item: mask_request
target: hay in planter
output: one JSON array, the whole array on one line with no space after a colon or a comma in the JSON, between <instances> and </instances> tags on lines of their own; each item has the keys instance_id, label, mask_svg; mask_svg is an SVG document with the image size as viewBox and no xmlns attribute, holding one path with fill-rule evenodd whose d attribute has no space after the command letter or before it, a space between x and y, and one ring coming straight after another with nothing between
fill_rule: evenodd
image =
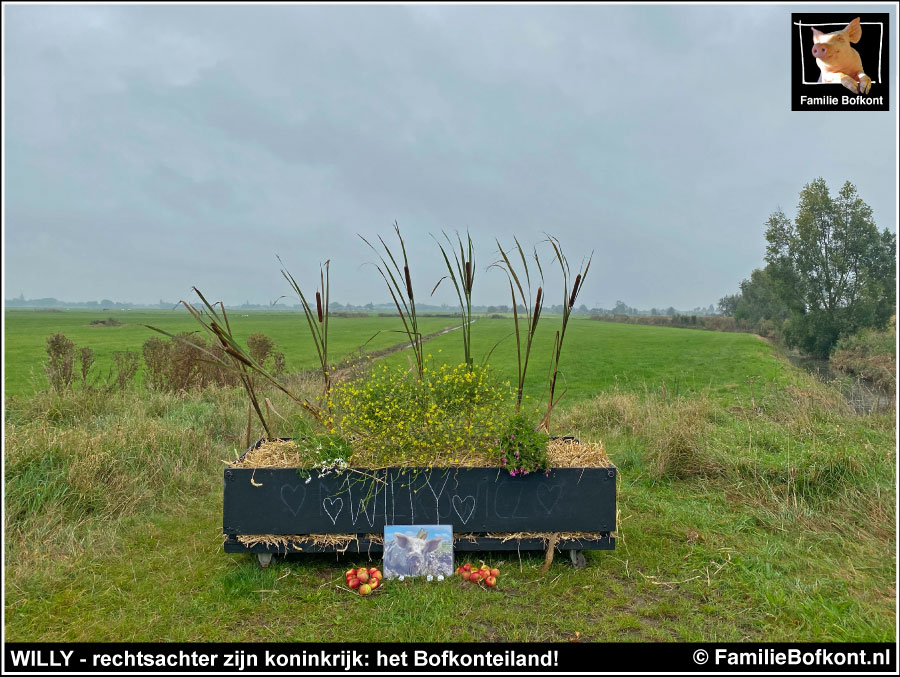
<instances>
[{"instance_id":1,"label":"hay in planter","mask_svg":"<svg viewBox=\"0 0 900 677\"><path fill-rule=\"evenodd\" d=\"M581 467L608 467L613 465L606 454L603 442L593 443L562 439L551 439L548 445L548 460L551 468ZM259 447L248 450L243 458L231 462L229 466L235 468L289 468L302 467L305 463L297 446L293 441L272 440L263 442ZM477 454L473 452L460 457L460 463L450 464L446 467L496 467L497 459L485 454ZM352 463L355 467L364 468L368 467L364 461Z\"/></svg>"},{"instance_id":2,"label":"hay in planter","mask_svg":"<svg viewBox=\"0 0 900 677\"><path fill-rule=\"evenodd\" d=\"M548 460L551 468L579 467L608 467L613 465L607 455L602 441L597 443L585 442L558 438L551 439L548 445Z\"/></svg>"},{"instance_id":3,"label":"hay in planter","mask_svg":"<svg viewBox=\"0 0 900 677\"><path fill-rule=\"evenodd\" d=\"M332 547L343 554L353 542L358 542L358 534L348 534L250 535L237 535L238 542L249 548L257 545L276 546L286 550L298 550L307 545L316 545L322 547ZM497 533L454 533L454 543L463 541L475 543L479 537L497 539L504 543L513 540L540 539L546 548L554 537L558 537L558 542L570 540L591 540L607 536L607 533L581 532L501 532ZM383 544L383 534L365 534L370 543Z\"/></svg>"},{"instance_id":4,"label":"hay in planter","mask_svg":"<svg viewBox=\"0 0 900 677\"><path fill-rule=\"evenodd\" d=\"M237 540L246 547L252 547L257 545L276 546L286 551L291 550L301 550L302 546L312 545L333 548L338 552L344 553L349 547L351 543L358 542L358 534L314 534L292 535L247 535L243 534L237 536ZM367 534L370 543L383 544L383 536L379 534Z\"/></svg>"},{"instance_id":5,"label":"hay in planter","mask_svg":"<svg viewBox=\"0 0 900 677\"><path fill-rule=\"evenodd\" d=\"M271 440L262 442L258 447L252 448L241 458L229 463L229 467L238 468L275 468L298 467L303 463L299 449L293 441Z\"/></svg>"}]
</instances>

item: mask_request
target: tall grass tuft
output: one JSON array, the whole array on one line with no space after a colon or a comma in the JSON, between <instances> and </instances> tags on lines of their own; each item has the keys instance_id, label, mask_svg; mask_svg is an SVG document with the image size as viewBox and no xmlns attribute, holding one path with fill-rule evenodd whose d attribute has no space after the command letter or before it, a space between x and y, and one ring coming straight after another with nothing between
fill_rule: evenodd
<instances>
[{"instance_id":1,"label":"tall grass tuft","mask_svg":"<svg viewBox=\"0 0 900 677\"><path fill-rule=\"evenodd\" d=\"M326 400L331 387L331 371L328 362L328 336L330 285L330 259L320 266L320 287L315 293L316 307L314 311L295 279L286 268L282 268L282 274L299 297L318 356L323 377L323 393Z\"/></svg>"},{"instance_id":2,"label":"tall grass tuft","mask_svg":"<svg viewBox=\"0 0 900 677\"><path fill-rule=\"evenodd\" d=\"M413 288L405 244L398 225L395 221L394 227L401 249L403 266L401 270L396 257L380 235L378 239L388 258L386 259L367 239L360 235L360 239L378 255L381 262L375 266L385 281L393 301L403 323L404 331L409 338L410 346L413 351L418 378L422 380L424 373L424 354L422 335L419 330Z\"/></svg>"},{"instance_id":3,"label":"tall grass tuft","mask_svg":"<svg viewBox=\"0 0 900 677\"><path fill-rule=\"evenodd\" d=\"M543 274L541 264L536 250L532 252L541 284L537 289L536 297L532 300L531 276L524 251L518 240L514 237L517 252L521 261L525 284L522 283L521 278L498 240L497 244L502 259L489 266L499 268L507 275L511 295L517 354L517 394L515 408L517 414L520 409L523 396L524 386L532 344L540 317L543 303ZM518 310L519 302L525 310L524 346Z\"/></svg>"},{"instance_id":4,"label":"tall grass tuft","mask_svg":"<svg viewBox=\"0 0 900 677\"><path fill-rule=\"evenodd\" d=\"M449 278L453 284L460 304L462 320L461 334L463 342L465 364L471 372L473 365L471 338L472 310L472 292L474 280L474 249L471 237L467 232L467 243L465 247L459 233L457 233L458 247L458 252L446 233L442 233L453 258L453 265L443 244L435 238L443 257L449 274L441 278L432 290L432 296L443 281Z\"/></svg>"},{"instance_id":5,"label":"tall grass tuft","mask_svg":"<svg viewBox=\"0 0 900 677\"><path fill-rule=\"evenodd\" d=\"M566 257L563 252L559 241L556 237L548 235L548 241L552 247L563 277L563 309L560 329L556 332L548 377L548 395L546 412L539 425L540 429L549 431L551 415L554 408L558 402L565 394L565 389L557 398L555 394L559 375L559 363L567 326L573 308L583 285L591 264L592 253L576 275L570 287L571 270Z\"/></svg>"}]
</instances>

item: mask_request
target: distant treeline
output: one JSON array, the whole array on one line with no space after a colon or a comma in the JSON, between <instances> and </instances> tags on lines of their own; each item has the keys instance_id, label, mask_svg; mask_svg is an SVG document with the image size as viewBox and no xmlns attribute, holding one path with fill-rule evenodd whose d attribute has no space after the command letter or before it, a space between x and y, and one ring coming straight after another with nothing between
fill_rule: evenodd
<instances>
[{"instance_id":1,"label":"distant treeline","mask_svg":"<svg viewBox=\"0 0 900 677\"><path fill-rule=\"evenodd\" d=\"M128 302L118 302L110 300L75 302L61 301L55 298L28 299L21 297L4 300L5 307L10 308L120 310L159 309L169 310L181 307L178 303L160 300L157 304L139 304ZM714 315L718 312L711 303L707 308L698 306L690 310L678 310L671 306L667 308L637 309L620 300L611 308L594 307L588 308L584 303L571 310L574 315L669 316L679 314L703 316ZM369 315L390 316L396 315L396 307L391 303L355 305L331 301L329 305L330 315L337 317L364 317ZM248 302L238 305L226 304L227 309L237 310L291 311L303 309L300 304L254 304ZM436 316L461 313L459 306L426 304L416 304L420 315L427 313ZM510 314L513 310L509 304L492 305L473 305L472 312L479 314ZM544 305L544 312L551 314L562 314L563 308L562 304ZM518 304L517 311L521 314L525 313L524 305Z\"/></svg>"},{"instance_id":2,"label":"distant treeline","mask_svg":"<svg viewBox=\"0 0 900 677\"><path fill-rule=\"evenodd\" d=\"M770 322L762 322L754 323L747 320L740 320L730 316L715 315L676 314L670 315L636 315L595 314L591 316L590 320L623 323L682 328L703 329L715 331L756 333L762 336L769 337L775 337L775 325Z\"/></svg>"}]
</instances>

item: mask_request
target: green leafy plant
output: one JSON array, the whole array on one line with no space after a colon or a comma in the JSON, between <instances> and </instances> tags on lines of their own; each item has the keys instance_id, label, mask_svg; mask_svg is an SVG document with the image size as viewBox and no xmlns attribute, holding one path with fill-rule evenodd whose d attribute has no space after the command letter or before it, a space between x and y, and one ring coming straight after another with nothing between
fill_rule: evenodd
<instances>
[{"instance_id":1,"label":"green leafy plant","mask_svg":"<svg viewBox=\"0 0 900 677\"><path fill-rule=\"evenodd\" d=\"M432 296L441 283L448 278L452 281L460 304L462 320L461 332L463 343L465 364L471 369L473 362L471 351L472 295L474 279L474 249L471 237L467 232L467 247L464 247L462 239L457 232L458 252L446 233L442 233L454 260L452 264L443 244L435 238L444 259L449 274L441 278L436 284L431 293Z\"/></svg>"},{"instance_id":2,"label":"green leafy plant","mask_svg":"<svg viewBox=\"0 0 900 677\"><path fill-rule=\"evenodd\" d=\"M513 238L522 264L522 271L525 281L524 285L509 257L497 240L501 260L494 263L491 267L497 267L507 275L511 294L517 354L517 374L516 413L520 411L524 390L524 386L532 344L540 317L543 303L543 293L542 286L538 286L536 296L532 302L531 277L527 260L522 247L518 240ZM525 310L524 324L525 322L524 345L518 310L519 302ZM543 285L543 273L537 251L534 249L533 256L541 283Z\"/></svg>"},{"instance_id":3,"label":"green leafy plant","mask_svg":"<svg viewBox=\"0 0 900 677\"><path fill-rule=\"evenodd\" d=\"M548 448L549 437L547 433L537 428L532 420L520 413L509 419L508 424L500 438L497 452L500 464L509 471L510 476L523 476L535 472L548 472L549 468L548 457Z\"/></svg>"}]
</instances>

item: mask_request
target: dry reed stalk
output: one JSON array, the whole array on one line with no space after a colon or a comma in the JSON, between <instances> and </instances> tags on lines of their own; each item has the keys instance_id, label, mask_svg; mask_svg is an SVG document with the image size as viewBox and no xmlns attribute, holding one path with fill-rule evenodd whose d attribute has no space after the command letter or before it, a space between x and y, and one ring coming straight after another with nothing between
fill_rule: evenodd
<instances>
[{"instance_id":1,"label":"dry reed stalk","mask_svg":"<svg viewBox=\"0 0 900 677\"><path fill-rule=\"evenodd\" d=\"M330 286L330 259L320 266L320 287L315 293L316 308L313 310L292 274L287 270L280 258L278 259L282 266L282 274L299 298L311 336L315 346L323 378L323 392L326 399L332 385L331 372L328 362L328 338L329 316Z\"/></svg>"},{"instance_id":2,"label":"dry reed stalk","mask_svg":"<svg viewBox=\"0 0 900 677\"><path fill-rule=\"evenodd\" d=\"M567 327L571 313L590 267L593 252L588 258L582 270L577 273L570 291L569 286L569 278L571 274L570 266L557 238L548 234L548 240L553 248L555 256L563 276L563 310L561 326L555 335L554 344L548 377L548 389L547 410L537 429L549 432L551 415L554 408L565 394L565 389L557 398L555 394L559 370L559 362Z\"/></svg>"},{"instance_id":3,"label":"dry reed stalk","mask_svg":"<svg viewBox=\"0 0 900 677\"><path fill-rule=\"evenodd\" d=\"M395 221L394 228L400 244L403 262L402 270L391 250L380 235L378 239L388 258L387 260L363 235L358 235L363 242L373 250L379 257L381 264L373 264L384 279L402 322L415 358L415 365L417 376L421 381L424 375L424 353L422 336L418 328L418 321L412 283L404 241L397 223Z\"/></svg>"},{"instance_id":4,"label":"dry reed stalk","mask_svg":"<svg viewBox=\"0 0 900 677\"><path fill-rule=\"evenodd\" d=\"M519 241L514 237L515 244L521 260L525 281L524 286L509 257L497 240L497 245L502 259L489 266L499 268L507 275L510 288L517 353L517 380L516 413L520 410L523 397L524 386L532 344L540 316L543 302L543 293L542 286L538 286L535 301L532 305L531 277L526 257ZM518 307L520 301L525 310L525 328L524 346L519 320ZM534 249L533 255L541 282L543 285L543 273L537 251Z\"/></svg>"},{"instance_id":5,"label":"dry reed stalk","mask_svg":"<svg viewBox=\"0 0 900 677\"><path fill-rule=\"evenodd\" d=\"M447 233L441 231L453 256L453 264L442 243L433 236L439 247L449 274L438 280L431 292L432 296L443 281L449 278L453 284L460 304L462 323L461 332L463 343L465 363L470 370L473 365L471 337L472 311L472 294L474 279L474 248L471 236L467 233L467 248L464 244L458 232L457 236L459 251L457 252Z\"/></svg>"}]
</instances>

